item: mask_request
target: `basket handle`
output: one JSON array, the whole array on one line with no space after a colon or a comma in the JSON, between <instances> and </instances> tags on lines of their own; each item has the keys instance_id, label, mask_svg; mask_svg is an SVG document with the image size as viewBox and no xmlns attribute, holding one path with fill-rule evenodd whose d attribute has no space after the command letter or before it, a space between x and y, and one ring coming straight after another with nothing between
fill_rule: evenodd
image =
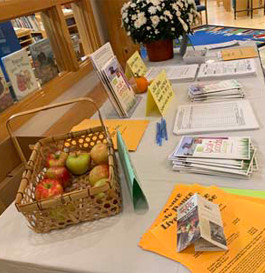
<instances>
[{"instance_id":1,"label":"basket handle","mask_svg":"<svg viewBox=\"0 0 265 273\"><path fill-rule=\"evenodd\" d=\"M26 166L27 162L26 158L23 152L16 136L15 136L13 131L11 127L11 121L19 117L39 112L67 105L84 101L93 104L93 105L96 109L98 113L101 125L103 128L105 132L107 140L110 142L110 138L103 121L101 113L95 101L90 98L85 97L81 97L79 98L59 103L52 104L45 106L33 109L15 114L10 117L9 118L6 123L6 127L11 138L20 157L25 166Z\"/></svg>"}]
</instances>

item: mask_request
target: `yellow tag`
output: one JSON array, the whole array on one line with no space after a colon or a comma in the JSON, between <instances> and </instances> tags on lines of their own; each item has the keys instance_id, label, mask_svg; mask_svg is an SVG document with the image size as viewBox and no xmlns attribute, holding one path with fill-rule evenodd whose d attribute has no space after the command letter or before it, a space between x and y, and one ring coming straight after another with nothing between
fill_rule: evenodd
<instances>
[{"instance_id":1,"label":"yellow tag","mask_svg":"<svg viewBox=\"0 0 265 273\"><path fill-rule=\"evenodd\" d=\"M171 86L171 84L167 78L165 70L163 70L152 82L150 86L149 84L147 98L146 111L146 115L150 115L148 114L153 110L157 111L158 110L163 117L171 101L175 95Z\"/></svg>"},{"instance_id":2,"label":"yellow tag","mask_svg":"<svg viewBox=\"0 0 265 273\"><path fill-rule=\"evenodd\" d=\"M140 55L138 51L137 51L127 60L125 73L128 79L129 78L132 76L136 77L143 76L146 74L147 70L147 68Z\"/></svg>"},{"instance_id":3,"label":"yellow tag","mask_svg":"<svg viewBox=\"0 0 265 273\"><path fill-rule=\"evenodd\" d=\"M224 49L221 51L222 57L224 61L231 60L242 59L249 58L253 58L258 56L257 52L254 47L244 47L242 48L228 49Z\"/></svg>"}]
</instances>

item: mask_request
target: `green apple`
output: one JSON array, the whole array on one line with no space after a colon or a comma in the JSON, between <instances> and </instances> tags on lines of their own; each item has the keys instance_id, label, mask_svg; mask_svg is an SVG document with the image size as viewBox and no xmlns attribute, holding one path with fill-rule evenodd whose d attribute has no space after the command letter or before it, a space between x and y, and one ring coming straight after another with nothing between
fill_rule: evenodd
<instances>
[{"instance_id":1,"label":"green apple","mask_svg":"<svg viewBox=\"0 0 265 273\"><path fill-rule=\"evenodd\" d=\"M90 154L86 152L82 151L78 152L71 152L66 161L66 166L71 173L77 175L81 175L85 173L89 170L90 166L91 159L90 158Z\"/></svg>"},{"instance_id":2,"label":"green apple","mask_svg":"<svg viewBox=\"0 0 265 273\"><path fill-rule=\"evenodd\" d=\"M98 180L93 187L93 188L100 187L106 184L109 179L104 178L99 180ZM106 192L101 192L97 194L96 193L95 197L97 200L102 199L106 196Z\"/></svg>"}]
</instances>

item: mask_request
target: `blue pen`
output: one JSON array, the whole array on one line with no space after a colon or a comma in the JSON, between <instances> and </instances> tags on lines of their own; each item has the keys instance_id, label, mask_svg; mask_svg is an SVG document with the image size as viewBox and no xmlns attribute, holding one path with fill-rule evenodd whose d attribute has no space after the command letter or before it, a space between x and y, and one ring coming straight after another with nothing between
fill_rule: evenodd
<instances>
[{"instance_id":1,"label":"blue pen","mask_svg":"<svg viewBox=\"0 0 265 273\"><path fill-rule=\"evenodd\" d=\"M159 126L160 128L158 121L156 124L156 143L159 144L159 133L160 135L159 128L160 130Z\"/></svg>"},{"instance_id":2,"label":"blue pen","mask_svg":"<svg viewBox=\"0 0 265 273\"><path fill-rule=\"evenodd\" d=\"M166 142L168 139L167 126L166 121L167 120L163 119L163 125Z\"/></svg>"},{"instance_id":3,"label":"blue pen","mask_svg":"<svg viewBox=\"0 0 265 273\"><path fill-rule=\"evenodd\" d=\"M163 119L162 117L161 120L161 124L160 128L161 136L162 139L165 138L164 126Z\"/></svg>"},{"instance_id":4,"label":"blue pen","mask_svg":"<svg viewBox=\"0 0 265 273\"><path fill-rule=\"evenodd\" d=\"M158 142L159 146L162 146L162 142L161 127L162 127L160 123L158 123Z\"/></svg>"}]
</instances>

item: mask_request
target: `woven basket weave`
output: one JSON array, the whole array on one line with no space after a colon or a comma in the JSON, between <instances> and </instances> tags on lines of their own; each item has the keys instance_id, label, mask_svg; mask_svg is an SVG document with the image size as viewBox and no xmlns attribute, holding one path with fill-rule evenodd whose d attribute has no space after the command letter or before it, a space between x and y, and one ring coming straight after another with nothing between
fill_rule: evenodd
<instances>
[{"instance_id":1,"label":"woven basket weave","mask_svg":"<svg viewBox=\"0 0 265 273\"><path fill-rule=\"evenodd\" d=\"M15 203L17 208L27 219L31 228L36 232L41 233L45 233L55 229L60 229L73 224L86 221L91 221L117 214L121 211L121 199L118 170L112 141L103 123L100 113L99 114L102 126L58 136L50 137L41 140L35 144L33 151L26 166L16 198ZM99 187L90 187L87 173L80 176L73 176L73 182L71 187L67 188L64 194L50 198L38 201L35 200L35 191L37 183L44 178L46 159L48 154L58 151L90 151L93 146L98 142L107 143L108 150L109 177L107 183ZM103 192L106 194L102 197L98 199L97 194ZM79 102L84 99L78 99Z\"/></svg>"}]
</instances>

